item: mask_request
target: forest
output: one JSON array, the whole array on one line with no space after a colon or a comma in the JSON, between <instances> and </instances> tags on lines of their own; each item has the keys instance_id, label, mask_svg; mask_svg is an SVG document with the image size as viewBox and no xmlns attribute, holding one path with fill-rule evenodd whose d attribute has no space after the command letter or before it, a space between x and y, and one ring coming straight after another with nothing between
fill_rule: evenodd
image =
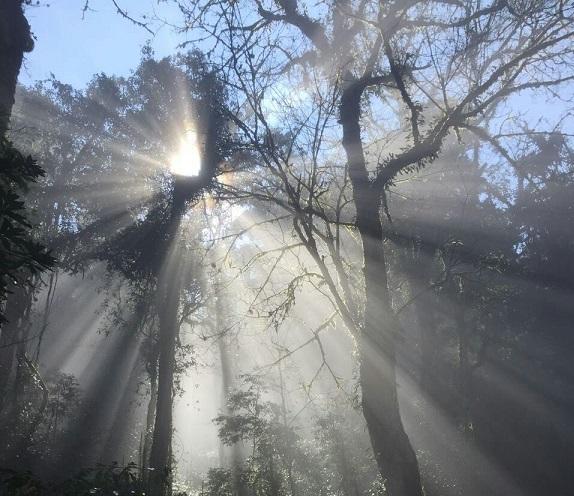
<instances>
[{"instance_id":1,"label":"forest","mask_svg":"<svg viewBox=\"0 0 574 496\"><path fill-rule=\"evenodd\" d=\"M179 0L0 0L0 496L569 496L574 491L574 0Z\"/></svg>"}]
</instances>

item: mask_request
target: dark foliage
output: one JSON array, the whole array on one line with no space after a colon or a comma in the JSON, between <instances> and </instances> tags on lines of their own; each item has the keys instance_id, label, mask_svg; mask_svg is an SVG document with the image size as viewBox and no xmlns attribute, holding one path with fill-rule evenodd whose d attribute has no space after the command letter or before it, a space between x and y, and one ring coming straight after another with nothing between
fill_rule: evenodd
<instances>
[{"instance_id":1,"label":"dark foliage","mask_svg":"<svg viewBox=\"0 0 574 496\"><path fill-rule=\"evenodd\" d=\"M26 284L29 277L48 269L54 265L55 260L42 244L38 243L34 238L32 225L27 212L24 197L31 183L36 182L39 178L44 176L44 172L33 158L22 154L8 141L3 138L0 147L0 309L2 308L11 287ZM0 310L0 324L5 321L4 312Z\"/></svg>"},{"instance_id":2,"label":"dark foliage","mask_svg":"<svg viewBox=\"0 0 574 496\"><path fill-rule=\"evenodd\" d=\"M102 465L92 469L84 469L75 476L60 483L47 484L39 480L30 472L18 472L11 470L0 470L0 489L5 496L126 496L130 495L141 496L146 495L146 487L141 481L135 464L129 464L123 467L116 464L106 466Z\"/></svg>"}]
</instances>

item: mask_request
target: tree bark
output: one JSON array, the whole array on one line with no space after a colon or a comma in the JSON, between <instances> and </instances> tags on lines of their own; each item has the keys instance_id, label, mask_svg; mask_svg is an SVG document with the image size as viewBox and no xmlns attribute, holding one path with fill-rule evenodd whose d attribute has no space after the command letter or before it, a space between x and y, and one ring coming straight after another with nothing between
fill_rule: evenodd
<instances>
[{"instance_id":1,"label":"tree bark","mask_svg":"<svg viewBox=\"0 0 574 496\"><path fill-rule=\"evenodd\" d=\"M33 297L34 293L33 286L23 285L11 285L11 292L8 296L6 317L8 321L0 329L0 414L8 404L12 404L9 400L12 398L9 393L11 381L16 370L16 357L26 351L28 333L30 325L29 318L30 313L33 302Z\"/></svg>"},{"instance_id":2,"label":"tree bark","mask_svg":"<svg viewBox=\"0 0 574 496\"><path fill-rule=\"evenodd\" d=\"M395 343L399 325L392 309L388 284L381 218L381 194L369 179L360 133L360 102L364 87L357 81L348 85L342 94L340 106L340 121L343 127L343 146L346 153L356 209L356 222L363 245L365 290L366 302L364 323L359 342L360 366L360 384L362 392L362 407L378 467L389 496L423 496L417 459L401 420L397 393Z\"/></svg>"},{"instance_id":3,"label":"tree bark","mask_svg":"<svg viewBox=\"0 0 574 496\"><path fill-rule=\"evenodd\" d=\"M217 341L219 354L221 375L221 409L224 415L230 415L230 410L228 404L228 399L233 387L233 377L230 357L228 348L227 337L224 333L225 329L225 306L222 293L222 286L218 279L215 283L216 290L215 303L215 310L216 324L215 329L216 333L220 334ZM219 454L221 467L229 466L229 462L226 451L226 447L220 439ZM231 460L231 466L233 469L233 460Z\"/></svg>"},{"instance_id":4,"label":"tree bark","mask_svg":"<svg viewBox=\"0 0 574 496\"><path fill-rule=\"evenodd\" d=\"M465 317L464 295L460 294L454 305L454 323L458 339L458 376L457 385L459 400L459 422L463 432L469 436L472 432L472 420L471 407L474 395L473 378L473 371L470 359L470 335L467 323Z\"/></svg>"},{"instance_id":5,"label":"tree bark","mask_svg":"<svg viewBox=\"0 0 574 496\"><path fill-rule=\"evenodd\" d=\"M14 102L17 79L22 64L24 53L33 50L33 42L30 32L30 27L24 15L22 0L1 0L0 5L0 138L4 137L8 129L11 112ZM20 303L27 295L27 289L19 286L13 288L6 306L7 318L9 322L0 328L0 412L7 394L6 389L13 366L15 355L15 347L7 345L15 340L21 325L19 321L24 312L19 312L21 307Z\"/></svg>"},{"instance_id":6,"label":"tree bark","mask_svg":"<svg viewBox=\"0 0 574 496\"><path fill-rule=\"evenodd\" d=\"M182 213L179 208L174 208L168 225L166 239L169 246L164 259L164 266L158 278L159 338L158 382L157 402L152 443L149 466L152 471L150 475L151 493L158 496L166 494L169 487L171 467L170 459L173 418L173 383L175 372L175 358L177 338L179 331L178 309L183 280L182 279L180 259L177 248L177 235Z\"/></svg>"},{"instance_id":7,"label":"tree bark","mask_svg":"<svg viewBox=\"0 0 574 496\"><path fill-rule=\"evenodd\" d=\"M23 361L28 369L30 376L36 378L37 385L41 392L41 399L36 412L32 417L26 430L24 435L22 437L22 442L19 448L20 453L26 453L33 441L33 437L44 418L45 411L48 405L49 395L49 391L36 365L24 354Z\"/></svg>"},{"instance_id":8,"label":"tree bark","mask_svg":"<svg viewBox=\"0 0 574 496\"><path fill-rule=\"evenodd\" d=\"M154 421L156 413L158 392L157 375L157 356L155 356L156 360L154 364L152 364L150 371L150 399L147 407L146 420L146 426L143 443L142 462L142 468L145 470L149 466L150 452L152 444L154 428Z\"/></svg>"},{"instance_id":9,"label":"tree bark","mask_svg":"<svg viewBox=\"0 0 574 496\"><path fill-rule=\"evenodd\" d=\"M8 321L0 329L0 412L1 414L7 402L8 396L8 388L14 368L18 338L20 331L20 318L24 313L24 308L25 294L23 288L17 287L8 297L8 302L6 316Z\"/></svg>"},{"instance_id":10,"label":"tree bark","mask_svg":"<svg viewBox=\"0 0 574 496\"><path fill-rule=\"evenodd\" d=\"M33 42L30 32L30 27L23 13L23 0L1 0L0 5L0 120L0 137L4 137L7 131L14 98L17 80L25 53L33 50Z\"/></svg>"}]
</instances>

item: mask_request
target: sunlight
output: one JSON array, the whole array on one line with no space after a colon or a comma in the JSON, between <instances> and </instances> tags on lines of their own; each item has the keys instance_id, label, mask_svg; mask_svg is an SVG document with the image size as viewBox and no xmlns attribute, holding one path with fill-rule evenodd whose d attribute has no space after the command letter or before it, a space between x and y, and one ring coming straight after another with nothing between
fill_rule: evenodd
<instances>
[{"instance_id":1,"label":"sunlight","mask_svg":"<svg viewBox=\"0 0 574 496\"><path fill-rule=\"evenodd\" d=\"M172 156L169 163L171 172L176 175L187 176L196 176L200 173L201 167L200 147L199 147L197 131L188 130L185 134L181 142L180 147L176 154Z\"/></svg>"},{"instance_id":2,"label":"sunlight","mask_svg":"<svg viewBox=\"0 0 574 496\"><path fill-rule=\"evenodd\" d=\"M10 84L0 84L0 198L0 277L0 494L180 496L260 495L321 496L532 496L572 493L570 460L574 458L573 318L574 256L574 115L568 102L574 101L574 2L513 2L473 0L450 2L311 1L115 0L99 10L96 1L71 2L0 1L0 41L0 63Z\"/></svg>"}]
</instances>

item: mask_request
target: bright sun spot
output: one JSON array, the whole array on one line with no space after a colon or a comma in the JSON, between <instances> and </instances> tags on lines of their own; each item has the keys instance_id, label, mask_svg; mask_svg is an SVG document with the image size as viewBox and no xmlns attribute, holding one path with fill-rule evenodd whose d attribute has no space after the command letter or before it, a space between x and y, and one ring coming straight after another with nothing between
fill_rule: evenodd
<instances>
[{"instance_id":1,"label":"bright sun spot","mask_svg":"<svg viewBox=\"0 0 574 496\"><path fill-rule=\"evenodd\" d=\"M198 134L194 131L187 131L181 142L179 150L174 154L170 160L170 169L173 174L187 176L195 176L199 174L201 167L201 163L200 150L198 140Z\"/></svg>"}]
</instances>

